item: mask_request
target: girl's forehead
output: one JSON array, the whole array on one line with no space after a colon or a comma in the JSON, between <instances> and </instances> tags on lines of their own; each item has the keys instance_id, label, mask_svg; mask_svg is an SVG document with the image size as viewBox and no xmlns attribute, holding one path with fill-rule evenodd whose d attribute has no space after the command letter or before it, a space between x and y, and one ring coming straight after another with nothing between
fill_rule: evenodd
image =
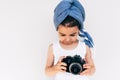
<instances>
[{"instance_id":1,"label":"girl's forehead","mask_svg":"<svg viewBox=\"0 0 120 80\"><path fill-rule=\"evenodd\" d=\"M58 30L79 30L77 26L69 27L61 25L59 25Z\"/></svg>"},{"instance_id":2,"label":"girl's forehead","mask_svg":"<svg viewBox=\"0 0 120 80\"><path fill-rule=\"evenodd\" d=\"M66 34L69 34L74 33L79 31L79 30L77 26L71 27L59 26L58 31L58 32Z\"/></svg>"}]
</instances>

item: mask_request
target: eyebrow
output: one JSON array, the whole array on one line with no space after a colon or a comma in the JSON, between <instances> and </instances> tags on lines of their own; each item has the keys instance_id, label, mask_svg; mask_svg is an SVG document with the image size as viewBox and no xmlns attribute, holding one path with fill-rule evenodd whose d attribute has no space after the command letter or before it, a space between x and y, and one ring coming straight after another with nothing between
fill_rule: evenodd
<instances>
[{"instance_id":1,"label":"eyebrow","mask_svg":"<svg viewBox=\"0 0 120 80\"><path fill-rule=\"evenodd\" d=\"M78 32L75 32L71 34L69 35L73 35L77 33ZM66 34L59 32L61 35L66 35Z\"/></svg>"}]
</instances>

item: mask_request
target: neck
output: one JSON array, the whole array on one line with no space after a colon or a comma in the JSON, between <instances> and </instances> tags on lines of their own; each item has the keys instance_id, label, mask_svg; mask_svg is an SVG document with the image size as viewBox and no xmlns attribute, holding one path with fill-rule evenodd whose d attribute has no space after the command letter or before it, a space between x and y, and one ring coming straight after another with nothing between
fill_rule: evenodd
<instances>
[{"instance_id":1,"label":"neck","mask_svg":"<svg viewBox=\"0 0 120 80\"><path fill-rule=\"evenodd\" d=\"M71 45L66 45L61 42L60 41L60 46L65 49L69 50L73 49L77 47L79 41L77 39L76 41L70 44Z\"/></svg>"}]
</instances>

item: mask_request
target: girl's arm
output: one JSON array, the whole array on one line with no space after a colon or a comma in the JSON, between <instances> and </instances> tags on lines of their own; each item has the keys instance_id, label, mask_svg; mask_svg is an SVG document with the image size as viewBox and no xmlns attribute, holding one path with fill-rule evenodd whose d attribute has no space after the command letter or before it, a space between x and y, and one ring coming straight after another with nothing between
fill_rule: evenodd
<instances>
[{"instance_id":1,"label":"girl's arm","mask_svg":"<svg viewBox=\"0 0 120 80\"><path fill-rule=\"evenodd\" d=\"M66 66L65 68L66 64L60 61L64 58L62 57L60 57L58 62L55 66L54 64L54 60L53 49L53 45L51 44L48 49L47 60L45 70L45 74L48 76L53 76L58 72L65 72L66 70Z\"/></svg>"},{"instance_id":2,"label":"girl's arm","mask_svg":"<svg viewBox=\"0 0 120 80\"><path fill-rule=\"evenodd\" d=\"M85 68L87 69L80 74L82 75L93 75L95 72L95 67L94 62L92 56L91 50L90 49L87 45L86 47L86 53L85 58L86 64L83 65L84 69Z\"/></svg>"}]
</instances>

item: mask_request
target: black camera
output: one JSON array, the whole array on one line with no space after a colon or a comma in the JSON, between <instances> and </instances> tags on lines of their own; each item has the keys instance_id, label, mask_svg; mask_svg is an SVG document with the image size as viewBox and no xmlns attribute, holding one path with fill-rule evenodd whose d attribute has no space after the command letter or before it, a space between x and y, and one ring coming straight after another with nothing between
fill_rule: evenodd
<instances>
[{"instance_id":1,"label":"black camera","mask_svg":"<svg viewBox=\"0 0 120 80\"><path fill-rule=\"evenodd\" d=\"M65 56L67 57L63 59L62 62L65 62L67 64L67 68L66 72L69 72L73 74L80 74L83 70L84 72L85 68L83 68L83 64L85 64L86 63L84 59L82 59L80 55L74 55L76 56L71 57L73 56Z\"/></svg>"}]
</instances>

